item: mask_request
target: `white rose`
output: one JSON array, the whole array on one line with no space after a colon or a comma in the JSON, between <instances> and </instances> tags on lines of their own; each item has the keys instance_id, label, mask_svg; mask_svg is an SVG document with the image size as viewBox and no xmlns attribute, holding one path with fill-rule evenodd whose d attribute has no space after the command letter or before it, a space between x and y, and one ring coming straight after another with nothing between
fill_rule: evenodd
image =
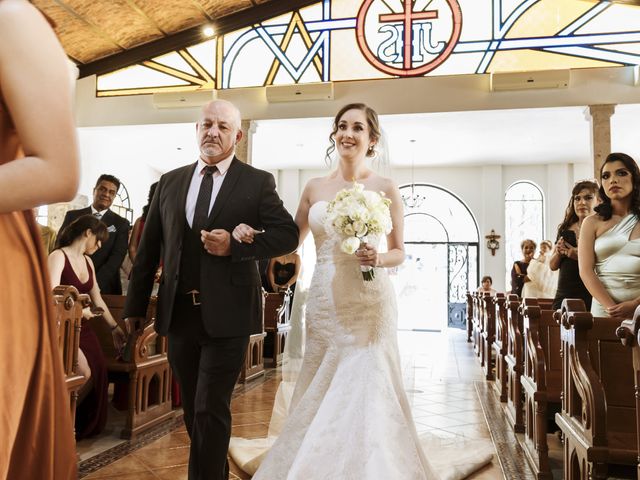
<instances>
[{"instance_id":1,"label":"white rose","mask_svg":"<svg viewBox=\"0 0 640 480\"><path fill-rule=\"evenodd\" d=\"M349 236L353 236L356 233L354 228L355 227L348 223L344 226L343 233Z\"/></svg>"},{"instance_id":2,"label":"white rose","mask_svg":"<svg viewBox=\"0 0 640 480\"><path fill-rule=\"evenodd\" d=\"M357 237L361 237L367 234L367 224L361 221L356 221L353 225L353 229L355 230L355 234Z\"/></svg>"},{"instance_id":3,"label":"white rose","mask_svg":"<svg viewBox=\"0 0 640 480\"><path fill-rule=\"evenodd\" d=\"M360 245L360 240L356 237L350 237L342 241L341 248L341 250L345 253L350 254L354 254L359 247Z\"/></svg>"}]
</instances>

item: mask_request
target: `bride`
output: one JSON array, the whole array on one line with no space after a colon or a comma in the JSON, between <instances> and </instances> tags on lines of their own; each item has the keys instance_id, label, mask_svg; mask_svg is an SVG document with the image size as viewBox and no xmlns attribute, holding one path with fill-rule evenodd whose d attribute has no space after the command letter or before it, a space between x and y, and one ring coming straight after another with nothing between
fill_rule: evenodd
<instances>
[{"instance_id":1,"label":"bride","mask_svg":"<svg viewBox=\"0 0 640 480\"><path fill-rule=\"evenodd\" d=\"M285 421L278 429L276 442L263 442L266 452L262 456L255 440L232 439L230 454L242 468L252 474L258 459L260 464L252 480L340 479L349 480L397 479L410 480L442 478L429 464L414 425L408 400L404 390L396 334L397 308L393 289L384 267L394 267L403 263L403 210L399 190L392 180L380 176L367 166L367 157L373 157L381 134L376 112L363 104L348 104L335 117L327 156L337 149L338 168L327 176L310 180L304 189L295 219L300 231L300 244L311 229L315 241L317 258L306 306L306 348ZM390 209L393 228L386 239L387 251L378 252L377 239L371 239L352 256L340 251L340 238L324 222L328 204L340 190L351 187L354 181L364 185L364 189L384 193L391 201ZM239 225L232 234L237 241L252 242L255 231L247 225ZM376 267L373 281L363 281L360 265ZM255 458L247 459L247 451L252 451ZM480 465L491 459L485 454Z\"/></svg>"}]
</instances>

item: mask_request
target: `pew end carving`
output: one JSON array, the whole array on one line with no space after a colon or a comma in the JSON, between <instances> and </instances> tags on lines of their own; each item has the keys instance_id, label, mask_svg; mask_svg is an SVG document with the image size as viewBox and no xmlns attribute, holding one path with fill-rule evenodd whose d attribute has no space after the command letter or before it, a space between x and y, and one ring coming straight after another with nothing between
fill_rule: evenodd
<instances>
[{"instance_id":1,"label":"pew end carving","mask_svg":"<svg viewBox=\"0 0 640 480\"><path fill-rule=\"evenodd\" d=\"M54 315L58 333L58 346L61 354L66 384L70 399L69 405L71 414L72 423L75 427L75 415L79 391L86 381L84 376L77 373L81 324L83 306L88 300L88 295L80 294L74 286L61 286L53 288L53 295Z\"/></svg>"},{"instance_id":2,"label":"pew end carving","mask_svg":"<svg viewBox=\"0 0 640 480\"><path fill-rule=\"evenodd\" d=\"M122 438L133 438L152 427L175 416L171 405L171 372L167 355L167 338L157 334L154 328L156 297L151 297L145 323L141 325L126 325L122 317L126 297L119 295L103 295L104 300L114 318L125 332L129 332L127 342L122 356L115 350L110 329L102 319L91 323L98 336L105 356L110 381L126 382L127 388L127 409L125 426L121 433Z\"/></svg>"},{"instance_id":3,"label":"pew end carving","mask_svg":"<svg viewBox=\"0 0 640 480\"><path fill-rule=\"evenodd\" d=\"M549 459L547 437L547 421L552 410L559 410L562 386L562 366L560 354L560 329L554 317L554 311L541 299L527 299L523 308L524 346L524 370L521 380L524 395L525 425L525 433L522 447L537 479L552 479Z\"/></svg>"},{"instance_id":4,"label":"pew end carving","mask_svg":"<svg viewBox=\"0 0 640 480\"><path fill-rule=\"evenodd\" d=\"M636 419L636 441L638 446L637 461L637 470L636 475L638 480L640 480L640 306L635 311L633 319L623 321L620 326L616 329L616 335L624 346L632 350L632 358L634 374L634 379Z\"/></svg>"},{"instance_id":5,"label":"pew end carving","mask_svg":"<svg viewBox=\"0 0 640 480\"><path fill-rule=\"evenodd\" d=\"M262 325L260 333L250 335L243 368L240 373L238 383L245 383L265 374L264 361L264 350L266 333L265 330L265 297L266 291L262 290L263 299L261 312L262 318L261 325Z\"/></svg>"},{"instance_id":6,"label":"pew end carving","mask_svg":"<svg viewBox=\"0 0 640 480\"><path fill-rule=\"evenodd\" d=\"M266 332L265 345L265 365L269 367L276 367L282 364L286 341L291 328L289 316L291 296L291 292L288 288L286 292L270 293L264 292L264 331Z\"/></svg>"},{"instance_id":7,"label":"pew end carving","mask_svg":"<svg viewBox=\"0 0 640 480\"><path fill-rule=\"evenodd\" d=\"M495 361L495 381L494 385L496 388L501 402L504 403L507 401L508 392L507 385L507 367L505 359L507 351L508 340L507 337L507 321L506 298L504 293L497 293L493 300L493 308L495 320L495 337L493 346Z\"/></svg>"},{"instance_id":8,"label":"pew end carving","mask_svg":"<svg viewBox=\"0 0 640 480\"><path fill-rule=\"evenodd\" d=\"M565 300L562 305L560 320L562 325L561 332L563 372L563 386L562 409L556 416L556 422L562 430L565 438L563 451L565 479L603 479L608 477L609 469L613 466L632 466L636 469L638 451L636 425L629 420L635 415L632 351L623 345L615 334L620 322L610 318L594 317L587 311L582 300Z\"/></svg>"}]
</instances>

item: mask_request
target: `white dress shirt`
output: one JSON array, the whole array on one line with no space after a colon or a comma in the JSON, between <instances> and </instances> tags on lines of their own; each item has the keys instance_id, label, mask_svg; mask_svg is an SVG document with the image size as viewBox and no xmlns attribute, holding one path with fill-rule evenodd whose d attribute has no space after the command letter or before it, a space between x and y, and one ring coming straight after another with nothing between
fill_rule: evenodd
<instances>
[{"instance_id":1,"label":"white dress shirt","mask_svg":"<svg viewBox=\"0 0 640 480\"><path fill-rule=\"evenodd\" d=\"M190 227L192 227L197 199L201 183L204 176L204 168L210 165L199 158L190 183L185 206L186 219ZM208 211L210 213L223 182L229 167L235 155L233 154L216 164L217 170L213 174L213 182L212 193Z\"/></svg>"},{"instance_id":2,"label":"white dress shirt","mask_svg":"<svg viewBox=\"0 0 640 480\"><path fill-rule=\"evenodd\" d=\"M108 209L107 209L100 211L96 210L91 204L91 211L93 215L100 219L107 213Z\"/></svg>"}]
</instances>

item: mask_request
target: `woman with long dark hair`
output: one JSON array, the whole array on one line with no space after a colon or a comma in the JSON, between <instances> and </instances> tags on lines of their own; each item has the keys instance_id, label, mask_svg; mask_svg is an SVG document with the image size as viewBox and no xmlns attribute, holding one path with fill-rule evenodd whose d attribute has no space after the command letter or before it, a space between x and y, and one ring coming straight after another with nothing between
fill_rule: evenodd
<instances>
[{"instance_id":1,"label":"woman with long dark hair","mask_svg":"<svg viewBox=\"0 0 640 480\"><path fill-rule=\"evenodd\" d=\"M581 298L585 303L587 309L591 309L592 297L580 277L578 265L578 244L580 236L580 229L585 218L594 213L594 208L597 203L598 184L594 181L585 180L576 183L573 187L571 197L566 209L564 218L558 227L556 239L556 247L549 264L550 268L555 271L559 270L557 288L554 299L553 308L558 309L565 298Z\"/></svg>"},{"instance_id":2,"label":"woman with long dark hair","mask_svg":"<svg viewBox=\"0 0 640 480\"><path fill-rule=\"evenodd\" d=\"M636 162L629 155L622 153L611 153L605 160L600 171L601 184L599 192L602 203L595 208L596 214L584 219L580 233L581 240L578 246L578 252L580 276L593 298L591 310L594 316L608 316L619 319L627 319L632 317L636 308L640 303L640 226L638 222L640 218L640 171Z\"/></svg>"},{"instance_id":3,"label":"woman with long dark hair","mask_svg":"<svg viewBox=\"0 0 640 480\"><path fill-rule=\"evenodd\" d=\"M58 238L58 248L49 255L49 267L52 285L72 285L82 294L88 294L94 307L100 310L102 316L111 329L115 348L120 351L126 340L126 335L111 315L100 293L92 260L89 256L99 249L108 236L107 226L92 215L84 215L75 220L64 229ZM105 427L107 415L107 394L108 386L106 365L97 335L91 328L87 321L95 315L87 307L84 312L80 338L80 346L79 365L80 371L88 380L80 391L80 400L76 412L76 437L79 439L99 434Z\"/></svg>"}]
</instances>

